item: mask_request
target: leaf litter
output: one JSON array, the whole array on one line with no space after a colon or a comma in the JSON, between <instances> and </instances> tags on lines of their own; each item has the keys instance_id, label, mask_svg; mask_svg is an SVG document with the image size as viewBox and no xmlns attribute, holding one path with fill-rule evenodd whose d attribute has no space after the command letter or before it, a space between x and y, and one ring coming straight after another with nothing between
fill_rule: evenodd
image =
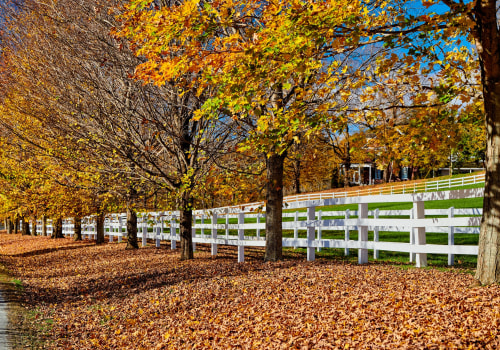
<instances>
[{"instance_id":1,"label":"leaf litter","mask_svg":"<svg viewBox=\"0 0 500 350\"><path fill-rule=\"evenodd\" d=\"M193 261L178 261L179 252L164 245L158 249L152 245L138 250L125 250L123 243L96 245L89 241L75 242L69 238L56 240L40 237L0 234L0 261L23 286L22 302L25 308L36 313L29 326L36 329L42 321L51 326L43 334L47 349L224 349L229 348L252 349L333 349L358 348L372 349L395 348L420 349L478 348L495 349L500 347L500 289L498 285L471 288L474 282L472 275L451 270L441 271L434 269L408 269L381 263L358 265L343 261L322 260L307 262L292 256L281 262L267 263L262 261L263 251L258 249L247 249L244 264L236 263L236 248L219 246L218 257L210 257L210 246L198 245Z\"/></svg>"}]
</instances>

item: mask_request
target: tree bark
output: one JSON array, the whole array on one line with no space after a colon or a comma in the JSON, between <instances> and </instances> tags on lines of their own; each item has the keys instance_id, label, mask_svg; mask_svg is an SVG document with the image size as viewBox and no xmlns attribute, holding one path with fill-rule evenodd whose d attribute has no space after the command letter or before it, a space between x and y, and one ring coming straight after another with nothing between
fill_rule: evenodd
<instances>
[{"instance_id":1,"label":"tree bark","mask_svg":"<svg viewBox=\"0 0 500 350\"><path fill-rule=\"evenodd\" d=\"M32 217L34 218L28 223L32 223L32 230L31 234L34 236L37 236L37 228L36 217Z\"/></svg>"},{"instance_id":2,"label":"tree bark","mask_svg":"<svg viewBox=\"0 0 500 350\"><path fill-rule=\"evenodd\" d=\"M8 234L12 234L13 232L13 223L10 217L8 217L7 220L7 232Z\"/></svg>"},{"instance_id":3,"label":"tree bark","mask_svg":"<svg viewBox=\"0 0 500 350\"><path fill-rule=\"evenodd\" d=\"M19 217L16 216L16 217L14 221L14 233L17 234L19 233L19 223L20 225Z\"/></svg>"},{"instance_id":4,"label":"tree bark","mask_svg":"<svg viewBox=\"0 0 500 350\"><path fill-rule=\"evenodd\" d=\"M341 187L340 186L339 179L339 169L336 165L332 170L331 177L331 187L332 189Z\"/></svg>"},{"instance_id":5,"label":"tree bark","mask_svg":"<svg viewBox=\"0 0 500 350\"><path fill-rule=\"evenodd\" d=\"M266 208L266 238L265 261L277 261L282 259L282 217L283 195L283 174L285 154L280 155L274 154L269 157L266 157L267 179Z\"/></svg>"},{"instance_id":6,"label":"tree bark","mask_svg":"<svg viewBox=\"0 0 500 350\"><path fill-rule=\"evenodd\" d=\"M64 238L63 233L62 221L62 217L58 217L57 219L56 217L55 223L53 228L53 232L51 238L57 239L58 238Z\"/></svg>"},{"instance_id":7,"label":"tree bark","mask_svg":"<svg viewBox=\"0 0 500 350\"><path fill-rule=\"evenodd\" d=\"M42 231L41 235L44 236L48 236L47 231L47 219L46 215L43 215L42 218Z\"/></svg>"},{"instance_id":8,"label":"tree bark","mask_svg":"<svg viewBox=\"0 0 500 350\"><path fill-rule=\"evenodd\" d=\"M344 165L344 186L345 188L350 187L350 178L351 162L351 158L349 154L347 154L345 159L343 163Z\"/></svg>"},{"instance_id":9,"label":"tree bark","mask_svg":"<svg viewBox=\"0 0 500 350\"><path fill-rule=\"evenodd\" d=\"M479 240L477 269L475 277L482 284L500 283L500 37L496 15L496 0L476 0L474 11L476 26L473 30L480 62L487 136L486 166L485 189L483 207L483 213Z\"/></svg>"},{"instance_id":10,"label":"tree bark","mask_svg":"<svg viewBox=\"0 0 500 350\"><path fill-rule=\"evenodd\" d=\"M74 219L74 240L77 241L81 241L82 239L82 224L81 217L79 216L75 216Z\"/></svg>"},{"instance_id":11,"label":"tree bark","mask_svg":"<svg viewBox=\"0 0 500 350\"><path fill-rule=\"evenodd\" d=\"M23 217L21 217L22 222L22 226L21 229L22 235L30 235L30 231L29 220L27 220Z\"/></svg>"},{"instance_id":12,"label":"tree bark","mask_svg":"<svg viewBox=\"0 0 500 350\"><path fill-rule=\"evenodd\" d=\"M104 229L105 213L102 211L97 214L96 221L97 225L96 230L97 230L96 235L96 244L103 244L105 241Z\"/></svg>"},{"instance_id":13,"label":"tree bark","mask_svg":"<svg viewBox=\"0 0 500 350\"><path fill-rule=\"evenodd\" d=\"M137 233L138 229L137 224L137 214L135 210L129 205L128 204L126 212L127 216L127 224L126 222L127 230L127 242L126 249L138 249L139 247L137 239Z\"/></svg>"},{"instance_id":14,"label":"tree bark","mask_svg":"<svg viewBox=\"0 0 500 350\"><path fill-rule=\"evenodd\" d=\"M301 163L300 159L296 159L294 162L294 176L295 188L295 192L296 194L300 194L301 192L301 184L300 180L301 172Z\"/></svg>"},{"instance_id":15,"label":"tree bark","mask_svg":"<svg viewBox=\"0 0 500 350\"><path fill-rule=\"evenodd\" d=\"M184 192L181 200L180 217L180 232L179 232L181 240L181 260L193 259L194 255L192 243L192 199L189 193Z\"/></svg>"}]
</instances>

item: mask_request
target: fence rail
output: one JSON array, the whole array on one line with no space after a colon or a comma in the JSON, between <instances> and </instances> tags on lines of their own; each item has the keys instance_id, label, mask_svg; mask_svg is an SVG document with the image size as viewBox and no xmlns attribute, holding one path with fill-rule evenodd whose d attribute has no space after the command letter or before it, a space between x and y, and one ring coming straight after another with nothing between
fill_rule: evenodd
<instances>
[{"instance_id":1,"label":"fence rail","mask_svg":"<svg viewBox=\"0 0 500 350\"><path fill-rule=\"evenodd\" d=\"M477 208L465 209L424 210L425 201L482 197L485 189L474 189L419 193L336 198L322 199L288 203L286 207L290 211L283 214L283 230L293 231L293 237L283 239L283 247L307 247L307 258L310 262L315 259L315 251L324 248L342 248L347 256L350 249L358 249L358 260L360 264L368 262L368 250L373 250L374 258L378 258L380 251L406 252L417 266L427 266L427 254L448 254L448 265L453 265L454 254L477 255L478 247L474 245L455 245L454 235L459 233L468 234L478 234L482 210ZM224 208L194 212L193 243L195 250L197 243L210 243L212 255L216 255L218 245L229 245L238 246L238 262L244 262L244 247L265 247L265 214L256 213L252 207L247 207L247 211ZM176 242L180 240L179 231L178 212L139 213L138 222L138 235L144 247L152 239L159 248L161 241L170 241L172 250L176 248ZM111 241L121 241L127 235L125 214L110 214L105 219L105 233ZM412 210L368 210L368 203L412 202ZM407 232L410 243L380 241L380 232ZM95 238L96 233L95 217L86 217L82 223L82 233L84 237ZM359 210L333 211L315 210L319 207L336 204L357 204ZM446 245L426 244L427 234L446 233L449 240ZM343 232L343 239L323 239L322 232L335 230ZM73 236L75 230L71 220L63 220L63 234ZM357 232L359 238L353 241L350 237L352 232ZM374 240L368 241L368 232L372 232ZM37 223L37 231L41 233L41 223ZM48 232L52 232L52 225L48 223ZM306 212L298 211L305 208Z\"/></svg>"},{"instance_id":2,"label":"fence rail","mask_svg":"<svg viewBox=\"0 0 500 350\"><path fill-rule=\"evenodd\" d=\"M373 187L358 186L347 191L339 192L320 192L287 196L283 199L287 203L298 202L312 200L319 200L337 198L383 195L406 194L451 190L454 188L479 184L485 182L485 173L474 175L435 181L401 183L390 185L381 185ZM264 202L255 202L241 205L231 206L228 208L235 208L260 207L264 206Z\"/></svg>"}]
</instances>

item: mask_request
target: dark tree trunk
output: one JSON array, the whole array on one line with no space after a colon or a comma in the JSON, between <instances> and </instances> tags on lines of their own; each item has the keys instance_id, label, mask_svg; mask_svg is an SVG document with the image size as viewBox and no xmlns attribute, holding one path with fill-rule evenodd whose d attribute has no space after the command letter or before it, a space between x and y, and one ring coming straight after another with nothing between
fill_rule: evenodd
<instances>
[{"instance_id":1,"label":"dark tree trunk","mask_svg":"<svg viewBox=\"0 0 500 350\"><path fill-rule=\"evenodd\" d=\"M282 259L282 217L283 195L283 174L285 154L281 155L274 154L269 157L266 157L267 178L266 209L266 238L265 261L277 261Z\"/></svg>"},{"instance_id":2,"label":"dark tree trunk","mask_svg":"<svg viewBox=\"0 0 500 350\"><path fill-rule=\"evenodd\" d=\"M19 227L20 221L18 217L16 217L14 221L14 233L17 234L19 233Z\"/></svg>"},{"instance_id":3,"label":"dark tree trunk","mask_svg":"<svg viewBox=\"0 0 500 350\"><path fill-rule=\"evenodd\" d=\"M62 217L58 217L57 219L56 217L55 223L53 228L53 232L51 238L64 238L63 233L62 221Z\"/></svg>"},{"instance_id":4,"label":"dark tree trunk","mask_svg":"<svg viewBox=\"0 0 500 350\"><path fill-rule=\"evenodd\" d=\"M48 236L47 231L47 219L46 215L43 215L42 218L42 231L41 235L44 236Z\"/></svg>"},{"instance_id":5,"label":"dark tree trunk","mask_svg":"<svg viewBox=\"0 0 500 350\"><path fill-rule=\"evenodd\" d=\"M339 179L339 171L338 167L334 167L332 170L331 177L331 187L332 189L341 187L340 186Z\"/></svg>"},{"instance_id":6,"label":"dark tree trunk","mask_svg":"<svg viewBox=\"0 0 500 350\"><path fill-rule=\"evenodd\" d=\"M127 224L126 222L127 230L127 242L126 249L138 249L139 247L137 237L137 233L138 229L137 224L137 214L135 210L129 205L128 204L126 212L127 216Z\"/></svg>"},{"instance_id":7,"label":"dark tree trunk","mask_svg":"<svg viewBox=\"0 0 500 350\"><path fill-rule=\"evenodd\" d=\"M185 192L182 197L181 203L180 214L180 231L179 233L181 241L181 260L193 259L194 257L192 242L192 199L189 194Z\"/></svg>"},{"instance_id":8,"label":"dark tree trunk","mask_svg":"<svg viewBox=\"0 0 500 350\"><path fill-rule=\"evenodd\" d=\"M344 168L344 187L350 187L350 178L351 162L351 158L349 154L349 152L343 162Z\"/></svg>"},{"instance_id":9,"label":"dark tree trunk","mask_svg":"<svg viewBox=\"0 0 500 350\"><path fill-rule=\"evenodd\" d=\"M96 236L96 244L103 244L105 241L104 223L105 219L105 213L102 211L97 214L96 221L96 231L97 229Z\"/></svg>"},{"instance_id":10,"label":"dark tree trunk","mask_svg":"<svg viewBox=\"0 0 500 350\"><path fill-rule=\"evenodd\" d=\"M30 235L30 231L29 220L27 220L23 217L21 217L22 222L22 226L21 229L22 235Z\"/></svg>"},{"instance_id":11,"label":"dark tree trunk","mask_svg":"<svg viewBox=\"0 0 500 350\"><path fill-rule=\"evenodd\" d=\"M496 0L477 0L474 9L474 15L476 19L476 27L472 30L475 40L480 62L487 136L486 169L485 189L483 207L483 214L479 240L477 268L475 277L482 284L500 283L500 34L497 25L497 15Z\"/></svg>"},{"instance_id":12,"label":"dark tree trunk","mask_svg":"<svg viewBox=\"0 0 500 350\"><path fill-rule=\"evenodd\" d=\"M32 230L31 234L34 236L37 236L37 227L36 218L37 217L33 218L33 220L29 221L33 224L32 226Z\"/></svg>"},{"instance_id":13,"label":"dark tree trunk","mask_svg":"<svg viewBox=\"0 0 500 350\"><path fill-rule=\"evenodd\" d=\"M77 241L81 241L82 239L82 223L81 218L80 216L76 216L75 218L74 216L74 240Z\"/></svg>"},{"instance_id":14,"label":"dark tree trunk","mask_svg":"<svg viewBox=\"0 0 500 350\"><path fill-rule=\"evenodd\" d=\"M301 167L301 163L300 159L296 159L294 162L294 176L295 190L296 194L300 194L301 192L301 181L300 183L301 170L300 165Z\"/></svg>"},{"instance_id":15,"label":"dark tree trunk","mask_svg":"<svg viewBox=\"0 0 500 350\"><path fill-rule=\"evenodd\" d=\"M8 234L12 234L13 232L13 223L10 217L8 218L7 219L7 232Z\"/></svg>"},{"instance_id":16,"label":"dark tree trunk","mask_svg":"<svg viewBox=\"0 0 500 350\"><path fill-rule=\"evenodd\" d=\"M387 183L391 182L392 178L393 170L393 162L391 161L388 165L385 172L384 173L384 182Z\"/></svg>"}]
</instances>

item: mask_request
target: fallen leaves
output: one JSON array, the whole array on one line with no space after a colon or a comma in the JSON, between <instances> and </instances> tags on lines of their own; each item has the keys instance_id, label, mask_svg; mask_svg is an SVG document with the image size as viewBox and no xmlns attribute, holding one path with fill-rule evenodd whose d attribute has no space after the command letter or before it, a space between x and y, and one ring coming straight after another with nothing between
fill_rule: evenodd
<instances>
[{"instance_id":1,"label":"fallen leaves","mask_svg":"<svg viewBox=\"0 0 500 350\"><path fill-rule=\"evenodd\" d=\"M251 250L246 263L237 264L233 248L220 247L217 259L210 258L210 248L199 245L193 261L179 261L177 252L165 248L144 247L136 251L124 250L122 244L106 244L98 246L87 242L75 243L68 239L54 241L44 237L26 237L0 234L1 260L15 277L23 281L25 307L41 312L40 320L53 320L48 336L52 348L77 349L138 349L225 348L238 347L244 349L361 348L497 348L500 344L500 286L469 288L473 281L471 274L418 269L405 269L381 264L353 265L344 262L322 261L311 263L291 259L278 263L263 263L261 250Z\"/></svg>"}]
</instances>

